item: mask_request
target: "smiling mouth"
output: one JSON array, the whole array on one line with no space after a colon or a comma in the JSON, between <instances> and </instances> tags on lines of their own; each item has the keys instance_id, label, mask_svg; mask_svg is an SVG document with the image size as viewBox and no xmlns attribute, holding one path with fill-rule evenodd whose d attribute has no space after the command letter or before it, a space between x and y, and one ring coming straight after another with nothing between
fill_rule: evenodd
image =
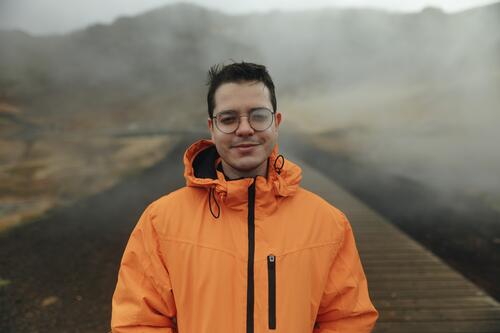
<instances>
[{"instance_id":1,"label":"smiling mouth","mask_svg":"<svg viewBox=\"0 0 500 333\"><path fill-rule=\"evenodd\" d=\"M256 146L259 144L255 144L256 143L252 144L241 144L233 146L233 148L247 148Z\"/></svg>"}]
</instances>

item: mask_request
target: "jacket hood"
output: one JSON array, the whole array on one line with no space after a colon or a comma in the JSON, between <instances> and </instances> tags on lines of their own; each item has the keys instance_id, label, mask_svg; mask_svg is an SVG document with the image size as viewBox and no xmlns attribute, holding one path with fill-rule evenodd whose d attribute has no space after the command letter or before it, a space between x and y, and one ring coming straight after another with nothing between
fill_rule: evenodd
<instances>
[{"instance_id":1,"label":"jacket hood","mask_svg":"<svg viewBox=\"0 0 500 333\"><path fill-rule=\"evenodd\" d=\"M212 140L200 140L191 145L186 151L184 155L184 164L185 168L184 175L188 187L206 188L209 192L212 191L215 196L227 205L236 208L246 208L247 194L247 189L253 182L255 178L245 178L234 180L226 180L223 173L217 169L217 165L220 161L220 157ZM256 203L264 206L268 206L271 211L274 210L275 203L281 198L294 195L299 187L302 176L300 167L278 154L278 147L276 144L268 160L268 168L267 177L259 176L255 177L257 195Z\"/></svg>"}]
</instances>

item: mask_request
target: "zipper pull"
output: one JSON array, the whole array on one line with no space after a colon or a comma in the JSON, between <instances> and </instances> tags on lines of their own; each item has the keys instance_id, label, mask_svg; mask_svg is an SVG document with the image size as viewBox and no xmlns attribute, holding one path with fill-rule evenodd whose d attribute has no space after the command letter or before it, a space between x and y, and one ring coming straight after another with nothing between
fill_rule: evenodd
<instances>
[{"instance_id":1,"label":"zipper pull","mask_svg":"<svg viewBox=\"0 0 500 333\"><path fill-rule=\"evenodd\" d=\"M268 261L271 262L275 262L275 256L271 254L271 255L268 256Z\"/></svg>"}]
</instances>

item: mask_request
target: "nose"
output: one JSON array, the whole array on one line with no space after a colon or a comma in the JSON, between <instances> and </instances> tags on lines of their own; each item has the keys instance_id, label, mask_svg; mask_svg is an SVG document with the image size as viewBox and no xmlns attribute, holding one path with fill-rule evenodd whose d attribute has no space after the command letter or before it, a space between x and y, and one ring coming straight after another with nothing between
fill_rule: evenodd
<instances>
[{"instance_id":1,"label":"nose","mask_svg":"<svg viewBox=\"0 0 500 333\"><path fill-rule=\"evenodd\" d=\"M254 130L253 129L250 125L248 119L248 117L240 117L240 120L239 125L235 132L236 135L241 136L250 136L254 134Z\"/></svg>"}]
</instances>

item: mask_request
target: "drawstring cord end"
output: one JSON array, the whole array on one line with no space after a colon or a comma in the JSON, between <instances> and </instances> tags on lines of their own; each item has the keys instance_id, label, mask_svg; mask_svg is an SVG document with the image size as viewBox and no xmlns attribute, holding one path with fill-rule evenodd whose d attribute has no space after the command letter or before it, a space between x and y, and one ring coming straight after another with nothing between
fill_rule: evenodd
<instances>
[{"instance_id":1,"label":"drawstring cord end","mask_svg":"<svg viewBox=\"0 0 500 333\"><path fill-rule=\"evenodd\" d=\"M209 191L209 205L210 211L212 215L215 219L218 219L220 217L221 209L219 204L217 201L214 191L215 191L214 187L211 187ZM217 209L217 214L214 213L212 206L212 198L213 196L213 201L215 202Z\"/></svg>"},{"instance_id":2,"label":"drawstring cord end","mask_svg":"<svg viewBox=\"0 0 500 333\"><path fill-rule=\"evenodd\" d=\"M274 168L278 175L280 175L282 169L283 169L285 161L284 156L280 154L281 155L278 155L274 161Z\"/></svg>"}]
</instances>

